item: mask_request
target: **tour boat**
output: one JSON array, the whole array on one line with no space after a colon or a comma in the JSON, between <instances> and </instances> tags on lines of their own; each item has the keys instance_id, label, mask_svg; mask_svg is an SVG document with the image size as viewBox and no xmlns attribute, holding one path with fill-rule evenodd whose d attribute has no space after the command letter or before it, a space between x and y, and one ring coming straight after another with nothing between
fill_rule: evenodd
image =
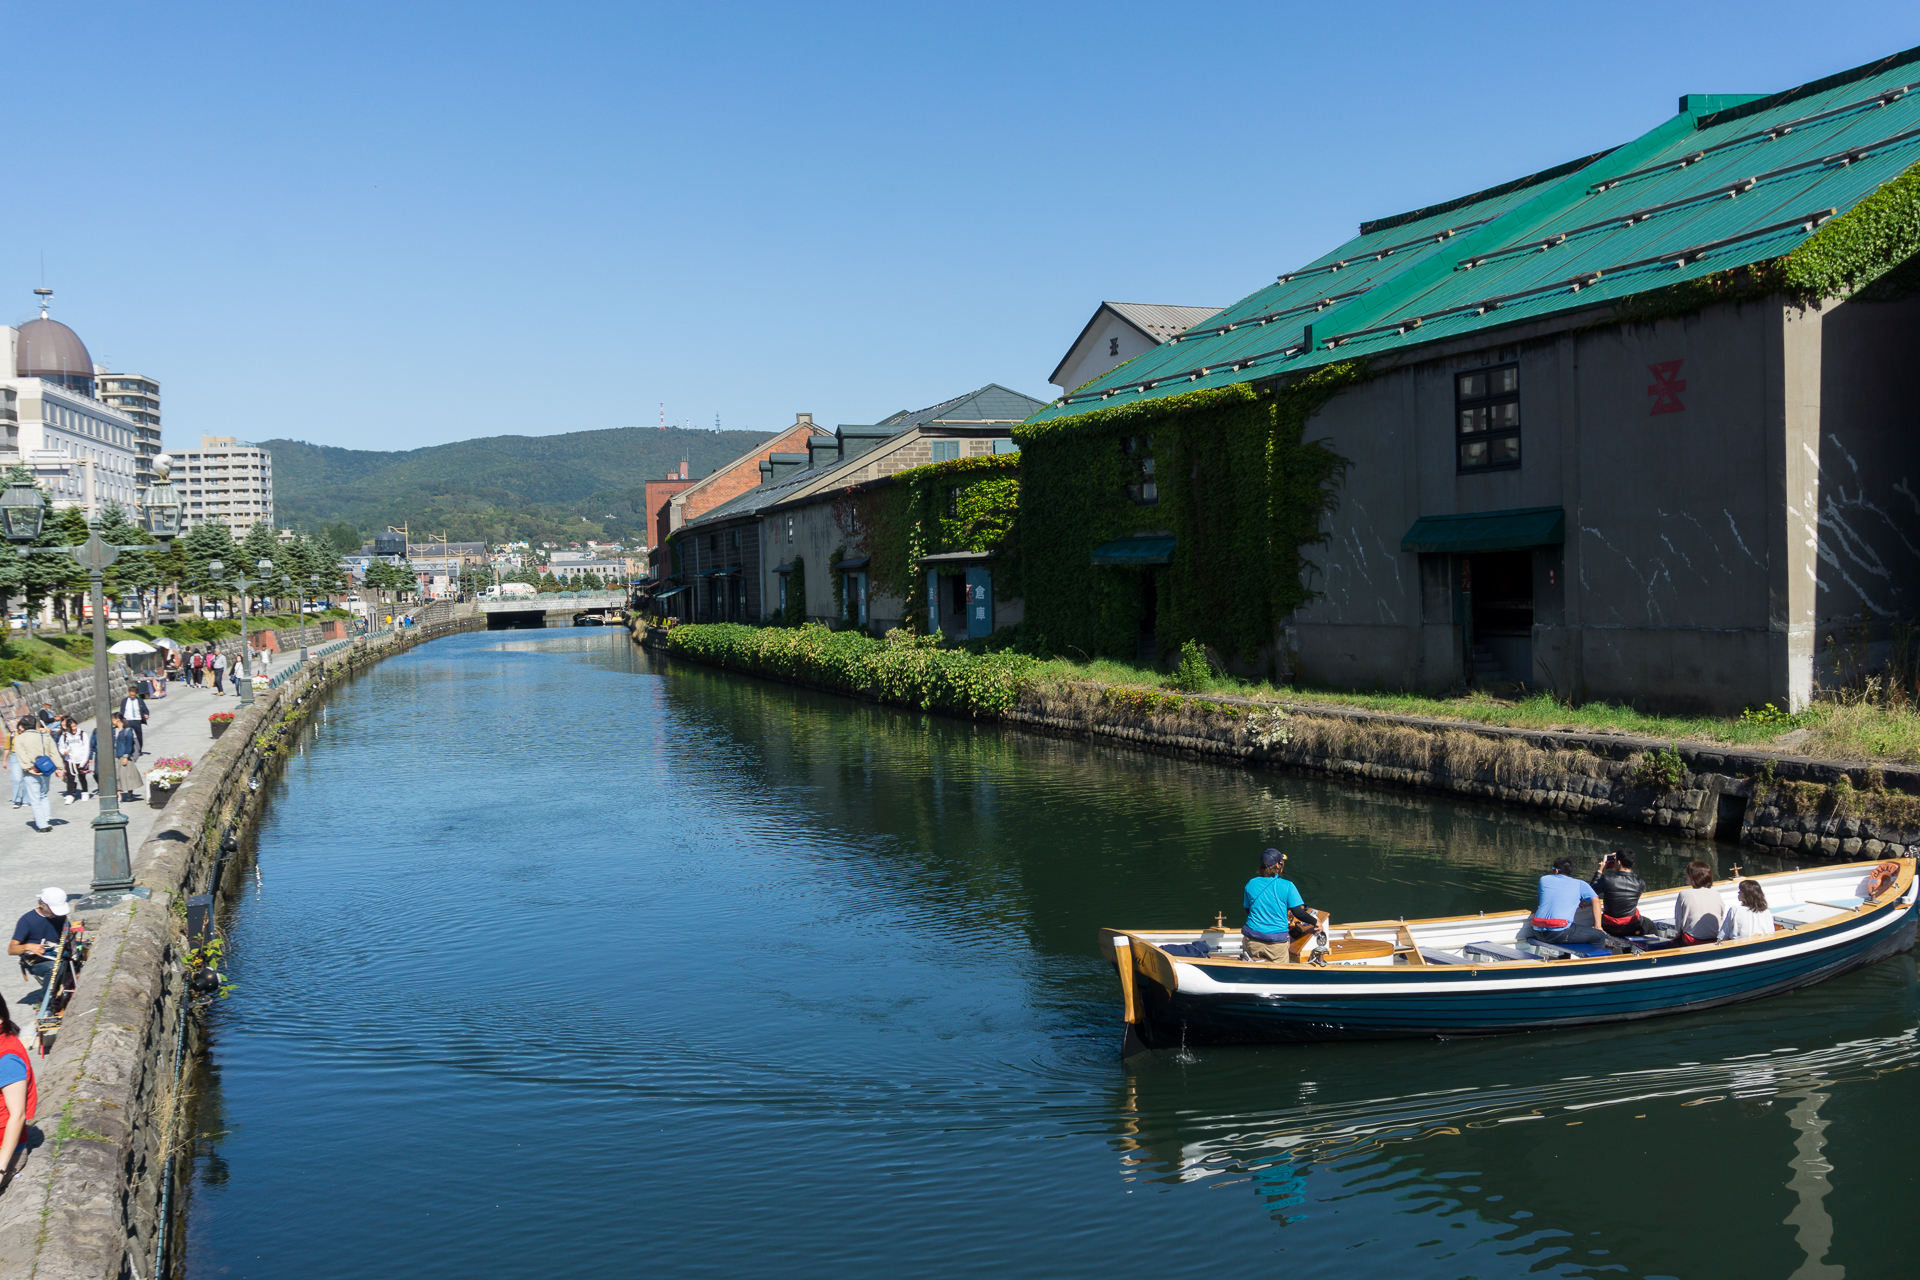
<instances>
[{"instance_id":1,"label":"tour boat","mask_svg":"<svg viewBox=\"0 0 1920 1280\"><path fill-rule=\"evenodd\" d=\"M1242 961L1239 932L1220 926L1205 930L1100 930L1100 946L1118 965L1126 1026L1123 1053L1189 1042L1248 1043L1478 1035L1631 1020L1710 1008L1804 987L1914 948L1918 921L1913 857L1752 876L1764 889L1777 931L1745 939L1682 946L1672 943L1676 889L1644 894L1639 907L1650 936L1634 939L1630 953L1584 956L1531 937L1528 910L1407 921L1333 922L1318 963ZM1735 900L1737 880L1713 885L1728 905Z\"/></svg>"}]
</instances>

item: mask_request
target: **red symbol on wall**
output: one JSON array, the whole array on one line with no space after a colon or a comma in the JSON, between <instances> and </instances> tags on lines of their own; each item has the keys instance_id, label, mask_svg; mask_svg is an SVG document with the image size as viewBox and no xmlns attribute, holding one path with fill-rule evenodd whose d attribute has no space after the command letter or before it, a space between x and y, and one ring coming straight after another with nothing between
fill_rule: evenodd
<instances>
[{"instance_id":1,"label":"red symbol on wall","mask_svg":"<svg viewBox=\"0 0 1920 1280\"><path fill-rule=\"evenodd\" d=\"M1677 377L1684 360L1674 360L1652 364L1647 367L1657 382L1647 385L1647 394L1656 398L1649 416L1684 411L1685 407L1678 395L1687 389L1687 382Z\"/></svg>"}]
</instances>

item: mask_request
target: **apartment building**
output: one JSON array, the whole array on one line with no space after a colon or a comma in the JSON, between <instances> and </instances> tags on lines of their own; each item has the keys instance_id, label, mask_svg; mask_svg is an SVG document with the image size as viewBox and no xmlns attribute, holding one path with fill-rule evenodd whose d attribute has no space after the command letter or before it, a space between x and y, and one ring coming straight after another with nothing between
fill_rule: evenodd
<instances>
[{"instance_id":1,"label":"apartment building","mask_svg":"<svg viewBox=\"0 0 1920 1280\"><path fill-rule=\"evenodd\" d=\"M226 524L235 537L242 537L258 521L274 524L271 452L233 437L203 436L198 449L178 452L173 478L181 497L183 532L211 520Z\"/></svg>"},{"instance_id":2,"label":"apartment building","mask_svg":"<svg viewBox=\"0 0 1920 1280\"><path fill-rule=\"evenodd\" d=\"M97 364L94 368L96 395L101 402L116 408L135 423L135 488L146 488L156 479L151 461L163 451L162 438L160 384L158 379L140 373L117 373Z\"/></svg>"}]
</instances>

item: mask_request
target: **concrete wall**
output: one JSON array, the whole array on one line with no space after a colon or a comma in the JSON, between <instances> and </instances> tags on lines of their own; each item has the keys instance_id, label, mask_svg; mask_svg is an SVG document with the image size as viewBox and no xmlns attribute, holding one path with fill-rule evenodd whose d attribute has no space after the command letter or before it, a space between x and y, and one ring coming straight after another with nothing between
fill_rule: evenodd
<instances>
[{"instance_id":1,"label":"concrete wall","mask_svg":"<svg viewBox=\"0 0 1920 1280\"><path fill-rule=\"evenodd\" d=\"M1566 510L1566 545L1534 556L1535 618L1527 683L1573 697L1727 713L1753 702L1802 707L1815 687L1815 650L1852 618L1913 618L1920 575L1920 445L1909 428L1920 371L1908 357L1920 335L1920 302L1852 303L1808 311L1775 300L1714 307L1682 319L1524 334L1506 343L1462 348L1390 371L1330 402L1307 428L1353 461L1308 580L1323 596L1297 612L1283 642L1294 649L1298 676L1334 685L1445 688L1462 682L1465 666L1452 589L1460 568L1447 557L1401 553L1399 540L1418 517L1556 505ZM1520 365L1522 467L1501 473L1455 474L1453 374L1510 360ZM1662 397L1652 366L1677 361L1678 410Z\"/></svg>"}]
</instances>

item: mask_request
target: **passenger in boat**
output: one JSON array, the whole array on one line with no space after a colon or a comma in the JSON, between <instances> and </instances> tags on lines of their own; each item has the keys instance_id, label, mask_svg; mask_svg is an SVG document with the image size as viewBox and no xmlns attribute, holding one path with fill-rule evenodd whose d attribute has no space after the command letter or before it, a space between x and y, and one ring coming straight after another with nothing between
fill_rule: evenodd
<instances>
[{"instance_id":1,"label":"passenger in boat","mask_svg":"<svg viewBox=\"0 0 1920 1280\"><path fill-rule=\"evenodd\" d=\"M1562 857L1555 860L1552 872L1540 878L1537 904L1531 920L1533 937L1550 943L1589 945L1611 947L1607 934L1601 931L1601 901L1591 885L1577 878L1571 857ZM1582 904L1589 904L1593 922L1591 926L1579 923L1576 917Z\"/></svg>"},{"instance_id":2,"label":"passenger in boat","mask_svg":"<svg viewBox=\"0 0 1920 1280\"><path fill-rule=\"evenodd\" d=\"M1715 941L1719 937L1724 906L1718 893L1712 889L1712 871L1705 862L1695 860L1689 862L1687 872L1689 887L1681 890L1676 897L1674 924L1678 932L1679 945L1693 945Z\"/></svg>"},{"instance_id":3,"label":"passenger in boat","mask_svg":"<svg viewBox=\"0 0 1920 1280\"><path fill-rule=\"evenodd\" d=\"M1763 888L1755 880L1747 879L1740 882L1735 903L1725 908L1719 934L1720 940L1732 940L1769 934L1776 931L1777 926L1770 911Z\"/></svg>"},{"instance_id":4,"label":"passenger in boat","mask_svg":"<svg viewBox=\"0 0 1920 1280\"><path fill-rule=\"evenodd\" d=\"M1247 915L1243 930L1243 953L1248 960L1287 961L1290 937L1289 914L1292 908L1305 906L1296 886L1284 876L1286 857L1279 849L1269 848L1262 853L1260 873L1248 881L1244 891L1243 902Z\"/></svg>"},{"instance_id":5,"label":"passenger in boat","mask_svg":"<svg viewBox=\"0 0 1920 1280\"><path fill-rule=\"evenodd\" d=\"M1644 933L1638 910L1638 903L1646 887L1643 880L1634 872L1635 859L1631 851L1617 850L1607 854L1590 883L1601 897L1601 927L1607 934L1617 937L1629 937Z\"/></svg>"}]
</instances>

